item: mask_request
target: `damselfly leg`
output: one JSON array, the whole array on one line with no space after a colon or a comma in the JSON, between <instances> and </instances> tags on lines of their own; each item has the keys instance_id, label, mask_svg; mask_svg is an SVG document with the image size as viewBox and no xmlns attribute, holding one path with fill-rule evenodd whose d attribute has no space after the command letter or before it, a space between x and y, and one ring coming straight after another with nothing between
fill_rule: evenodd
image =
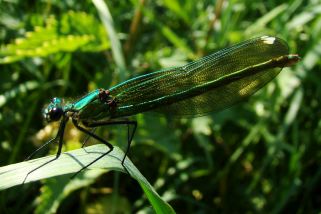
<instances>
[{"instance_id":1,"label":"damselfly leg","mask_svg":"<svg viewBox=\"0 0 321 214\"><path fill-rule=\"evenodd\" d=\"M120 125L127 125L127 147L123 158L121 162L122 165L126 172L129 174L129 173L124 164L125 159L129 152L131 143L137 126L137 122L135 121L123 120L125 121L101 121L95 122L88 124L86 124L86 127L91 128L95 128L103 126ZM100 137L93 132L92 132L81 126L79 124L77 120L73 119L72 121L76 128L83 132L89 136L106 145L109 149L106 153L104 153L100 156L85 166L71 177L73 178L77 175L83 170L87 168L94 163L110 153L113 150L114 146L104 139ZM130 134L130 126L132 126L132 130Z\"/></svg>"},{"instance_id":2,"label":"damselfly leg","mask_svg":"<svg viewBox=\"0 0 321 214\"><path fill-rule=\"evenodd\" d=\"M42 167L48 164L53 161L58 159L61 154L63 143L63 139L66 123L67 123L69 118L67 117L63 117L58 130L56 137L55 137L36 150L30 155L27 157L27 161L28 160L34 156L37 152L46 147L50 144L54 142L58 141L58 149L56 155L56 157L49 161L44 163L27 173L26 177L25 177L23 182L24 184L26 180L30 174Z\"/></svg>"}]
</instances>

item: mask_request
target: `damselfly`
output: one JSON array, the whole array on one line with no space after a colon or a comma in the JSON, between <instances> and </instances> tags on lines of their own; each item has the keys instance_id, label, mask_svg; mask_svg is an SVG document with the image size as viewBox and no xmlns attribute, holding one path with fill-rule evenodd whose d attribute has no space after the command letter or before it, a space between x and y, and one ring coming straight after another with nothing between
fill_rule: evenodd
<instances>
[{"instance_id":1,"label":"damselfly","mask_svg":"<svg viewBox=\"0 0 321 214\"><path fill-rule=\"evenodd\" d=\"M53 98L51 102L43 112L44 117L48 122L60 120L60 126L56 136L34 152L28 157L31 157L42 148L53 142L58 141L59 145L55 160L60 156L62 149L64 132L67 121L71 119L76 128L107 146L109 150L83 168L85 168L92 164L112 151L114 146L88 129L107 125L122 124L127 125L128 131L127 147L122 162L123 167L125 158L128 154L129 150L137 125L136 121L131 121L122 118L148 111L154 111L179 116L193 115L198 116L211 112L222 110L231 106L250 96L278 75L282 68L295 64L299 59L299 55L289 54L288 44L278 37L262 36L226 48L180 67L169 68L133 78L108 89L98 89L93 91L74 102L66 103L61 98Z\"/></svg>"}]
</instances>

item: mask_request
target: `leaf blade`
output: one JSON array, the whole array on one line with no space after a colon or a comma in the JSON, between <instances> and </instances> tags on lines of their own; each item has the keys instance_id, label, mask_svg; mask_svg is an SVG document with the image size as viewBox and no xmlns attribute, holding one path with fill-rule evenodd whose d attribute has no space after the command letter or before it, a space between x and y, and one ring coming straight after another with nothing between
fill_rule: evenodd
<instances>
[{"instance_id":1,"label":"leaf blade","mask_svg":"<svg viewBox=\"0 0 321 214\"><path fill-rule=\"evenodd\" d=\"M61 175L75 173L92 161L109 150L104 144L99 144L63 153L58 159L51 161L56 157L53 155L44 157L14 164L2 167L0 167L0 191L8 188L30 182ZM130 174L140 185L144 191L148 199L157 213L175 213L171 206L161 198L144 176L139 171L130 160L127 156L124 163L124 165ZM118 147L114 147L113 151L88 167L88 169L104 169L115 170L125 172L121 164L124 153ZM28 174L31 171L40 166L41 167L32 173ZM49 164L44 165L45 163Z\"/></svg>"}]
</instances>

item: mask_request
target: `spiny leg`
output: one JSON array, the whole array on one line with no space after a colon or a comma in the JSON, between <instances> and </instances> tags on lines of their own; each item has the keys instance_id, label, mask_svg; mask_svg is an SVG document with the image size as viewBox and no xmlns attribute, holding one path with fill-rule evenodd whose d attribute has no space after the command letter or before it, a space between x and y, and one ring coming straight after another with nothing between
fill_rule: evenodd
<instances>
[{"instance_id":1,"label":"spiny leg","mask_svg":"<svg viewBox=\"0 0 321 214\"><path fill-rule=\"evenodd\" d=\"M24 161L28 161L29 160L37 153L41 150L46 147L53 142L56 142L58 138L58 135L55 135L57 136L53 138L48 141L40 147L38 148L29 155Z\"/></svg>"},{"instance_id":2,"label":"spiny leg","mask_svg":"<svg viewBox=\"0 0 321 214\"><path fill-rule=\"evenodd\" d=\"M87 126L85 127L94 128L102 126L121 125L127 125L127 147L123 158L121 162L122 165L128 174L130 174L124 164L125 159L129 152L131 143L135 132L137 127L137 122L135 121L124 120L122 121L102 121L92 122L88 124L84 124ZM132 132L130 134L130 126L133 126ZM104 140L98 140L105 144L106 141ZM97 161L96 159L94 162ZM87 130L86 130L87 132L89 131Z\"/></svg>"},{"instance_id":3,"label":"spiny leg","mask_svg":"<svg viewBox=\"0 0 321 214\"><path fill-rule=\"evenodd\" d=\"M86 135L85 139L83 141L81 148L84 148L90 137L90 135ZM93 128L93 129L89 131L94 134L96 130L96 128Z\"/></svg>"},{"instance_id":4,"label":"spiny leg","mask_svg":"<svg viewBox=\"0 0 321 214\"><path fill-rule=\"evenodd\" d=\"M122 161L122 165L126 170L128 172L124 164L124 163L126 156L128 156L130 148L131 143L135 132L137 127L137 121L126 121L128 122L127 125L127 146L124 157L123 157ZM130 132L129 125L133 125L133 129L131 135Z\"/></svg>"},{"instance_id":5,"label":"spiny leg","mask_svg":"<svg viewBox=\"0 0 321 214\"><path fill-rule=\"evenodd\" d=\"M29 175L37 170L53 161L58 159L61 154L62 149L64 132L66 124L69 118L65 116L64 116L60 124L59 129L55 138L52 139L46 143L30 155L29 156L28 158L30 158L35 155L38 151L51 143L57 141L55 140L59 140L58 149L56 155L56 157L51 160L48 161L44 163L27 173L26 177L25 177L23 182L24 184L26 180Z\"/></svg>"},{"instance_id":6,"label":"spiny leg","mask_svg":"<svg viewBox=\"0 0 321 214\"><path fill-rule=\"evenodd\" d=\"M72 121L76 128L93 138L106 145L109 149L109 151L108 151L97 158L85 166L73 175L71 178L73 178L78 175L81 171L87 168L94 163L110 153L113 149L114 148L113 145L108 142L92 132L80 126L79 125L77 121L78 120L73 119Z\"/></svg>"}]
</instances>

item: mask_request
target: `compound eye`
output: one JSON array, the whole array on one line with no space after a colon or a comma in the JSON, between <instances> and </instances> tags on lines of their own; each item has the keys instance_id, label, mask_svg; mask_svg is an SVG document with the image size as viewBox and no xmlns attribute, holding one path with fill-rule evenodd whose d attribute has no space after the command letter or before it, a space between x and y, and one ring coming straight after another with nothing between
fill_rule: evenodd
<instances>
[{"instance_id":1,"label":"compound eye","mask_svg":"<svg viewBox=\"0 0 321 214\"><path fill-rule=\"evenodd\" d=\"M58 108L57 107L53 108L48 114L49 116L49 120L52 121L58 121L61 117L63 115L63 111L62 108Z\"/></svg>"}]
</instances>

